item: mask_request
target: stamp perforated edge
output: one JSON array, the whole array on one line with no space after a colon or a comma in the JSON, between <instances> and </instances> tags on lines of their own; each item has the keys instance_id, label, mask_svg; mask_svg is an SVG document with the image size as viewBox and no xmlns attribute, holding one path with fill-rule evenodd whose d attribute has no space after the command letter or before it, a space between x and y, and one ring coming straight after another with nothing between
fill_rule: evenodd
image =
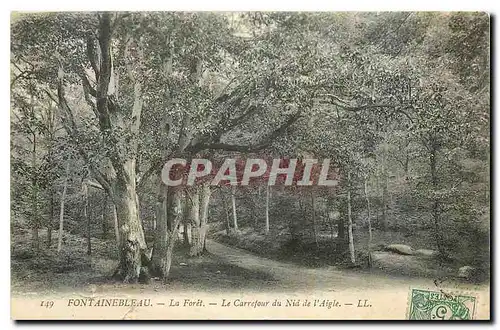
<instances>
[{"instance_id":1,"label":"stamp perforated edge","mask_svg":"<svg viewBox=\"0 0 500 330\"><path fill-rule=\"evenodd\" d=\"M479 305L480 299L480 295L478 295L477 291L464 290L460 290L444 288L434 287L436 288L428 288L410 287L408 291L407 301L407 305L405 319L409 320L410 313L412 301L412 296L413 290L423 290L433 292L439 292L450 295L455 296L469 296L475 298L474 308L471 314L471 320L476 320L477 314L477 310Z\"/></svg>"}]
</instances>

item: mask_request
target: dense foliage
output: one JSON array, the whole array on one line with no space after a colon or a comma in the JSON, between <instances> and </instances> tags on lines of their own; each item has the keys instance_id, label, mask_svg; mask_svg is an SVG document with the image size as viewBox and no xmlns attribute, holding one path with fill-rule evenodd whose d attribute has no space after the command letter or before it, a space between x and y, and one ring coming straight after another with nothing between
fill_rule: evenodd
<instances>
[{"instance_id":1,"label":"dense foliage","mask_svg":"<svg viewBox=\"0 0 500 330\"><path fill-rule=\"evenodd\" d=\"M490 77L489 72L489 17L482 13L158 13L120 13L59 13L23 14L14 18L12 26L11 63L11 144L13 225L31 229L35 248L40 249L38 233L43 227L51 231L59 217L62 192L68 186L67 214L69 226L88 238L99 235L111 239L113 204L117 213L117 230L140 246L141 252L155 246L162 256L169 249L152 240L174 241L180 223L188 226L189 210L178 218L169 206L176 197L164 191L158 177L165 160L175 157L247 157L257 154L269 157L330 158L341 174L340 186L330 189L278 188L266 193L266 187L218 188L211 192L186 192L181 203L187 210L195 208L192 196L200 196L196 206L213 229L250 228L264 235L284 235L291 240L313 241L318 251L321 244L333 249L347 250L351 240L351 262L355 262L352 236L365 231L400 232L418 238L428 236L443 259L488 268L489 250ZM130 259L120 256L125 279L135 279L128 272ZM125 213L122 206L134 204L140 213ZM124 247L117 236L121 255L135 247ZM210 200L209 213L202 208L204 196ZM322 241L322 232L332 233L326 244Z\"/></svg>"}]
</instances>

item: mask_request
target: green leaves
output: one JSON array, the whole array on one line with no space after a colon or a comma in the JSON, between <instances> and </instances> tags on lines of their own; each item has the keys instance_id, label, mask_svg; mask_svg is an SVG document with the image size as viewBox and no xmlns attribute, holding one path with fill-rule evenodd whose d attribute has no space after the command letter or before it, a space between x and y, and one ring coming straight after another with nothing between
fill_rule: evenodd
<instances>
[{"instance_id":1,"label":"green leaves","mask_svg":"<svg viewBox=\"0 0 500 330\"><path fill-rule=\"evenodd\" d=\"M130 141L137 140L141 167L177 149L181 134L189 136L190 144L216 142L247 145L268 135L292 115L300 112L301 118L275 142L272 148L282 154L309 151L336 159L338 163L370 173L375 165L368 166L388 131L388 140L403 149L395 158L402 165L406 158L426 159L425 152L415 146L421 145L428 150L435 147L444 152L462 143L483 151L488 145L488 84L487 20L483 14L397 13L246 13L241 14L148 12L144 13L111 13L112 39L110 45L112 58L117 117L111 117L111 128L102 129L92 109L93 96L83 93L82 73L88 80L87 92L91 93L98 80L93 67L98 61L98 37L99 13L60 13L24 15L12 25L12 60L20 88L29 90L28 77L38 85L37 101L48 99L44 89L55 95L58 69L64 69L64 84L69 102L77 118L78 140L95 164L104 163L112 149L123 155L132 153ZM130 132L135 82L141 82L143 107L140 134ZM15 107L25 107L19 97Z\"/></svg>"}]
</instances>

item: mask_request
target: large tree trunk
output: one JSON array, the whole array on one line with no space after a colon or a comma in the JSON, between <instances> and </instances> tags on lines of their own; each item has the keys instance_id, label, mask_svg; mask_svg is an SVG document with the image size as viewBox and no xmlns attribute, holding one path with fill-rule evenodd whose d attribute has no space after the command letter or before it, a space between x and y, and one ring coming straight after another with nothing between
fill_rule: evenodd
<instances>
[{"instance_id":1,"label":"large tree trunk","mask_svg":"<svg viewBox=\"0 0 500 330\"><path fill-rule=\"evenodd\" d=\"M117 212L117 208L115 203L113 201L112 209L113 207L113 219L115 235L116 243L117 247L121 246L120 245L120 240L119 225Z\"/></svg>"},{"instance_id":2,"label":"large tree trunk","mask_svg":"<svg viewBox=\"0 0 500 330\"><path fill-rule=\"evenodd\" d=\"M136 191L135 178L135 161L129 160L124 165L122 176L117 178L114 192L114 197L119 225L120 233L120 242L119 246L120 256L120 264L119 273L124 282L137 282L141 271L141 267L146 266L142 262L142 258L147 248L139 212L139 203Z\"/></svg>"},{"instance_id":3,"label":"large tree trunk","mask_svg":"<svg viewBox=\"0 0 500 330\"><path fill-rule=\"evenodd\" d=\"M115 200L113 196L113 192L112 190L105 194L105 204L111 202L112 213L113 219L112 217L113 222L114 234L116 242L116 246L119 253L120 241L120 233L118 217L117 212L117 208ZM112 162L109 162L105 169L106 176L115 180L116 180L116 173L112 165ZM106 207L103 211L103 215L105 215Z\"/></svg>"},{"instance_id":4,"label":"large tree trunk","mask_svg":"<svg viewBox=\"0 0 500 330\"><path fill-rule=\"evenodd\" d=\"M66 194L67 190L69 166L69 161L66 165L66 174L63 186L63 191L61 196L60 209L59 225L58 244L57 250L58 254L61 251L62 247L63 236L64 228L64 211Z\"/></svg>"},{"instance_id":5,"label":"large tree trunk","mask_svg":"<svg viewBox=\"0 0 500 330\"><path fill-rule=\"evenodd\" d=\"M348 217L348 227L349 245L350 259L352 264L355 264L355 254L353 238L353 224L352 220L351 199L351 187L350 172L347 173L348 179L347 177L348 183L347 197Z\"/></svg>"},{"instance_id":6,"label":"large tree trunk","mask_svg":"<svg viewBox=\"0 0 500 330\"><path fill-rule=\"evenodd\" d=\"M164 284L168 278L170 271L172 260L174 247L178 236L178 232L182 217L181 204L181 200L182 192L177 189L171 189L168 194L167 201L167 226L168 230L166 239L167 239L165 260L164 267L161 272L163 279Z\"/></svg>"},{"instance_id":7,"label":"large tree trunk","mask_svg":"<svg viewBox=\"0 0 500 330\"><path fill-rule=\"evenodd\" d=\"M64 83L64 69L60 65L58 73L58 96L60 110L65 112L65 128L99 182L113 200L116 212L119 231L119 249L120 263L115 275L119 275L125 282L136 282L139 278L142 266L149 265L149 259L145 253L146 247L142 225L139 213L139 202L136 190L136 160L138 149L143 101L142 73L139 62L143 60L144 46L141 39L129 38L124 50L126 56L136 57L138 61L126 61L125 66L131 86L133 86L133 99L131 111L127 111L127 106L118 99L116 94L117 90L115 71L113 65L113 35L115 23L112 12L104 12L99 15L95 44L93 39L88 44L87 57L94 72L96 81L95 90L95 103L91 102L99 121L99 128L109 146L106 150L106 154L111 164L115 176L111 177L104 175L93 165L88 156L78 143L76 125L72 111L65 98ZM84 90L87 100L90 99L88 86L84 83ZM124 132L124 134L115 134L111 132Z\"/></svg>"},{"instance_id":8,"label":"large tree trunk","mask_svg":"<svg viewBox=\"0 0 500 330\"><path fill-rule=\"evenodd\" d=\"M187 213L190 218L192 234L192 239L189 252L190 256L200 256L206 249L206 235L209 227L208 224L208 208L211 195L211 191L209 185L203 185L196 188L190 195L192 200L188 202L188 211Z\"/></svg>"},{"instance_id":9,"label":"large tree trunk","mask_svg":"<svg viewBox=\"0 0 500 330\"><path fill-rule=\"evenodd\" d=\"M172 259L173 251L178 234L178 230L182 219L181 201L182 193L181 189L169 188L164 184L160 182L159 201L157 211L157 226L151 261L151 269L154 274L162 278L163 282L167 280L170 270Z\"/></svg>"}]
</instances>

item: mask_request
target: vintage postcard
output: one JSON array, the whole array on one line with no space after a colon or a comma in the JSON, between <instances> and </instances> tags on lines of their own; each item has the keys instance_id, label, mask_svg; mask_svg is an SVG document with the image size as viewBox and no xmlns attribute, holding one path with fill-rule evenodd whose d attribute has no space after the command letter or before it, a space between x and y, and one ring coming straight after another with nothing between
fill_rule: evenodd
<instances>
[{"instance_id":1,"label":"vintage postcard","mask_svg":"<svg viewBox=\"0 0 500 330\"><path fill-rule=\"evenodd\" d=\"M11 143L11 317L16 320L192 319L299 320L490 320L490 16L483 12L52 12L34 13L12 12L11 21L10 95Z\"/></svg>"}]
</instances>

